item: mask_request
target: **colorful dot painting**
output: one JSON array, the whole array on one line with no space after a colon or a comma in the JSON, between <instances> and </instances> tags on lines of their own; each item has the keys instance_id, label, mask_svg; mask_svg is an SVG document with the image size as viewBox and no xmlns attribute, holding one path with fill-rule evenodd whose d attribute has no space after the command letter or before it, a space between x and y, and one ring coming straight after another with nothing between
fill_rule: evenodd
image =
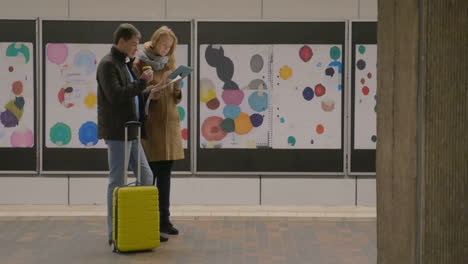
<instances>
[{"instance_id":1,"label":"colorful dot painting","mask_svg":"<svg viewBox=\"0 0 468 264\"><path fill-rule=\"evenodd\" d=\"M268 109L268 94L266 93L262 93L254 92L249 96L248 101L249 105L254 111L258 112L262 112Z\"/></svg>"},{"instance_id":2,"label":"colorful dot painting","mask_svg":"<svg viewBox=\"0 0 468 264\"><path fill-rule=\"evenodd\" d=\"M377 139L376 132L376 118L377 82L376 78L377 70L377 45L371 44L358 44L355 48L354 76L355 80L354 87L354 134L354 144L353 148L358 149L375 149Z\"/></svg>"},{"instance_id":3,"label":"colorful dot painting","mask_svg":"<svg viewBox=\"0 0 468 264\"><path fill-rule=\"evenodd\" d=\"M64 63L68 56L68 49L67 45L63 44L59 44L49 43L46 47L46 56L49 61L55 64L60 64Z\"/></svg>"},{"instance_id":4,"label":"colorful dot painting","mask_svg":"<svg viewBox=\"0 0 468 264\"><path fill-rule=\"evenodd\" d=\"M81 51L77 52L74 58L74 64L75 66L83 68L86 75L87 74L88 75L93 73L96 71L97 63L95 54L89 50L79 50Z\"/></svg>"},{"instance_id":5,"label":"colorful dot painting","mask_svg":"<svg viewBox=\"0 0 468 264\"><path fill-rule=\"evenodd\" d=\"M223 139L227 134L226 132L221 129L221 124L223 120L223 118L215 116L214 116L207 118L203 123L201 128L202 136L208 141L219 141Z\"/></svg>"},{"instance_id":6,"label":"colorful dot painting","mask_svg":"<svg viewBox=\"0 0 468 264\"><path fill-rule=\"evenodd\" d=\"M305 45L299 51L299 55L302 61L307 62L311 59L313 55L313 51L312 50L309 46Z\"/></svg>"},{"instance_id":7,"label":"colorful dot painting","mask_svg":"<svg viewBox=\"0 0 468 264\"><path fill-rule=\"evenodd\" d=\"M280 70L279 74L280 76L283 80L287 80L292 77L292 73L293 73L291 68L288 66L283 66Z\"/></svg>"},{"instance_id":8,"label":"colorful dot painting","mask_svg":"<svg viewBox=\"0 0 468 264\"><path fill-rule=\"evenodd\" d=\"M10 44L9 44L6 50L6 54L4 54L8 57L19 57L20 55L24 57L24 63L27 64L30 60L31 55L30 50L30 48L26 45L22 43L12 43Z\"/></svg>"},{"instance_id":9,"label":"colorful dot painting","mask_svg":"<svg viewBox=\"0 0 468 264\"><path fill-rule=\"evenodd\" d=\"M359 49L359 53L361 54L364 54L366 50L365 46L361 45L360 44L358 51Z\"/></svg>"},{"instance_id":10,"label":"colorful dot painting","mask_svg":"<svg viewBox=\"0 0 468 264\"><path fill-rule=\"evenodd\" d=\"M308 87L304 88L304 89L302 93L305 100L309 101L313 99L314 97L314 92L312 88Z\"/></svg>"},{"instance_id":11,"label":"colorful dot painting","mask_svg":"<svg viewBox=\"0 0 468 264\"><path fill-rule=\"evenodd\" d=\"M57 123L50 129L50 133L49 133L51 141L58 146L64 146L70 143L72 135L71 134L71 130L69 126L61 122L58 123Z\"/></svg>"},{"instance_id":12,"label":"colorful dot painting","mask_svg":"<svg viewBox=\"0 0 468 264\"><path fill-rule=\"evenodd\" d=\"M96 94L92 93L90 93L85 97L84 101L84 105L85 104L87 108L91 109L95 108L95 107L97 103L97 98Z\"/></svg>"},{"instance_id":13,"label":"colorful dot painting","mask_svg":"<svg viewBox=\"0 0 468 264\"><path fill-rule=\"evenodd\" d=\"M12 134L10 138L11 146L17 148L29 148L33 147L34 143L34 137L33 132L29 129L23 128L15 130Z\"/></svg>"},{"instance_id":14,"label":"colorful dot painting","mask_svg":"<svg viewBox=\"0 0 468 264\"><path fill-rule=\"evenodd\" d=\"M342 46L337 44L267 45L217 45L201 44L200 49L200 69L200 131L201 135L200 148L253 148L257 147L278 148L341 148L341 130L334 129L341 125L341 110L343 83ZM216 97L217 101L211 107L209 101L215 102Z\"/></svg>"},{"instance_id":15,"label":"colorful dot painting","mask_svg":"<svg viewBox=\"0 0 468 264\"><path fill-rule=\"evenodd\" d=\"M223 113L225 118L234 119L238 117L241 112L241 110L239 106L237 105L226 105L224 108Z\"/></svg>"},{"instance_id":16,"label":"colorful dot painting","mask_svg":"<svg viewBox=\"0 0 468 264\"><path fill-rule=\"evenodd\" d=\"M321 84L317 84L315 87L315 95L319 97L323 96L326 92L326 88Z\"/></svg>"},{"instance_id":17,"label":"colorful dot painting","mask_svg":"<svg viewBox=\"0 0 468 264\"><path fill-rule=\"evenodd\" d=\"M245 113L240 113L238 117L234 120L235 126L235 133L241 135L248 134L253 127L250 117Z\"/></svg>"},{"instance_id":18,"label":"colorful dot painting","mask_svg":"<svg viewBox=\"0 0 468 264\"><path fill-rule=\"evenodd\" d=\"M183 121L185 118L185 109L181 106L177 106L177 108L179 115L180 121Z\"/></svg>"},{"instance_id":19,"label":"colorful dot painting","mask_svg":"<svg viewBox=\"0 0 468 264\"><path fill-rule=\"evenodd\" d=\"M187 141L188 139L188 129L184 128L186 129L182 129L181 132L181 136L184 141Z\"/></svg>"},{"instance_id":20,"label":"colorful dot painting","mask_svg":"<svg viewBox=\"0 0 468 264\"><path fill-rule=\"evenodd\" d=\"M333 60L337 60L339 59L341 55L341 50L337 47L335 46L330 49L330 56Z\"/></svg>"},{"instance_id":21,"label":"colorful dot painting","mask_svg":"<svg viewBox=\"0 0 468 264\"><path fill-rule=\"evenodd\" d=\"M89 121L85 123L80 127L78 134L80 142L85 146L92 146L96 145L98 141L97 134L97 124L91 121Z\"/></svg>"},{"instance_id":22,"label":"colorful dot painting","mask_svg":"<svg viewBox=\"0 0 468 264\"><path fill-rule=\"evenodd\" d=\"M325 129L324 130L324 126L320 124L316 126L316 132L319 134L323 134Z\"/></svg>"},{"instance_id":23,"label":"colorful dot painting","mask_svg":"<svg viewBox=\"0 0 468 264\"><path fill-rule=\"evenodd\" d=\"M258 127L262 125L263 121L263 116L259 114L255 113L250 116L251 122L254 127Z\"/></svg>"},{"instance_id":24,"label":"colorful dot painting","mask_svg":"<svg viewBox=\"0 0 468 264\"><path fill-rule=\"evenodd\" d=\"M7 42L0 42L0 74L1 76L0 81L1 85L0 90L0 148L30 148L34 146L34 131L28 128L34 127L35 118L34 115L34 93L33 89L34 81L34 60L33 43Z\"/></svg>"}]
</instances>

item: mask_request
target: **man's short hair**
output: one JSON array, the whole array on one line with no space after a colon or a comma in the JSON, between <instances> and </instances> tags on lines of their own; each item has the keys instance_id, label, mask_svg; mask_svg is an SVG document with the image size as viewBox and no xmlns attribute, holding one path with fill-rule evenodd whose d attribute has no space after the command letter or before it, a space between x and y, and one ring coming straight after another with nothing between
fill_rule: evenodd
<instances>
[{"instance_id":1,"label":"man's short hair","mask_svg":"<svg viewBox=\"0 0 468 264\"><path fill-rule=\"evenodd\" d=\"M114 44L118 45L119 40L122 38L126 41L130 40L131 39L136 36L141 39L141 34L137 28L131 24L125 23L124 24L120 24L116 30L114 32L113 36Z\"/></svg>"}]
</instances>

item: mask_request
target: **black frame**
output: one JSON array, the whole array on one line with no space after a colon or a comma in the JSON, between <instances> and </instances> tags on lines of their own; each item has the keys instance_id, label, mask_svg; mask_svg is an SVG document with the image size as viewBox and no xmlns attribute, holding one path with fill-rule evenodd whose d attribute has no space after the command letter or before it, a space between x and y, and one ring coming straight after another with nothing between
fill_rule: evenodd
<instances>
[{"instance_id":1,"label":"black frame","mask_svg":"<svg viewBox=\"0 0 468 264\"><path fill-rule=\"evenodd\" d=\"M197 150L196 172L303 172L312 173L316 172L335 173L344 173L344 102L346 62L346 22L267 22L253 21L240 22L198 21L197 26L197 52L199 58L201 44L342 44L342 63L343 67L342 82L343 86L342 101L342 148L337 150L323 149L298 149L294 150L284 149L204 149L200 148L200 122L197 122ZM197 71L197 116L200 117L199 97L200 71ZM200 65L200 58L197 62L198 70ZM262 164L261 168L256 164Z\"/></svg>"},{"instance_id":2,"label":"black frame","mask_svg":"<svg viewBox=\"0 0 468 264\"><path fill-rule=\"evenodd\" d=\"M39 140L37 124L37 102L38 104L37 75L36 73L37 69L37 20L16 20L2 19L0 22L0 42L31 42L33 45L33 70L34 82L33 80L34 98L34 127L32 128L34 132L34 146L31 148L0 148L0 171L38 171L37 161L38 159L38 147Z\"/></svg>"},{"instance_id":3,"label":"black frame","mask_svg":"<svg viewBox=\"0 0 468 264\"><path fill-rule=\"evenodd\" d=\"M124 23L130 23L137 27L142 35L142 42L150 39L154 31L162 25L166 25L172 29L177 35L179 44L188 44L189 54L189 64L191 64L191 23L187 21L107 21L84 20L41 20L42 36L42 47L41 51L44 56L46 43L91 43L112 44L112 34L119 24ZM42 149L43 153L42 158L42 171L64 171L68 172L103 171L108 171L107 149L86 149L46 148L44 143ZM188 149L184 149L185 159L174 162L173 171L190 171L191 167L190 144L190 137L188 140ZM45 60L42 60L42 90L45 95ZM189 100L186 117L188 118L188 128L191 132L190 121L190 100ZM45 142L45 120L47 118L44 113L43 124L43 142ZM45 113L46 100L44 95L44 101L42 111ZM190 78L187 78L188 87L191 87ZM190 90L186 96L190 97Z\"/></svg>"},{"instance_id":4,"label":"black frame","mask_svg":"<svg viewBox=\"0 0 468 264\"><path fill-rule=\"evenodd\" d=\"M350 173L375 173L376 169L376 149L354 149L355 121L355 93L356 89L355 84L355 72L356 44L377 44L377 22L351 22L352 30L351 53L352 57L351 60L352 64L351 69L351 131L351 137L350 141L351 145L350 153L351 157L350 162Z\"/></svg>"}]
</instances>

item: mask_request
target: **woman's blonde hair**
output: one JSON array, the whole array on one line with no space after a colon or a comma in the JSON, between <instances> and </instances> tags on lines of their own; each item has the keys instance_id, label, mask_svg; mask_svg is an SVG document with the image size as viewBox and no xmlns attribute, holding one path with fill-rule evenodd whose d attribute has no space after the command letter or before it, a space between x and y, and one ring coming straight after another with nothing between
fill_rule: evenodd
<instances>
[{"instance_id":1,"label":"woman's blonde hair","mask_svg":"<svg viewBox=\"0 0 468 264\"><path fill-rule=\"evenodd\" d=\"M167 56L169 56L169 60L167 66L165 67L171 70L175 70L175 55L174 55L178 40L175 34L169 27L165 26L162 26L156 30L153 34L151 38L151 44L153 48L155 48L158 42L164 37L168 37L172 38L173 42L173 44Z\"/></svg>"}]
</instances>

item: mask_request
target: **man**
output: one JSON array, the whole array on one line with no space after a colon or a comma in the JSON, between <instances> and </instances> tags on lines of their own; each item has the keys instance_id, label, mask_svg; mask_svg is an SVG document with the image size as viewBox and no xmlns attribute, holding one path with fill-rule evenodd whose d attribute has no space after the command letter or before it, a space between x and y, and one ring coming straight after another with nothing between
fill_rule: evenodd
<instances>
[{"instance_id":1,"label":"man","mask_svg":"<svg viewBox=\"0 0 468 264\"><path fill-rule=\"evenodd\" d=\"M137 174L138 159L137 158L138 152L140 152L141 162L141 185L152 185L153 176L142 147L136 140L137 136L136 133L129 132L128 142L124 142L124 131L126 122L140 120L140 102L138 97L147 86L147 82L153 79L153 72L150 70L145 71L137 80L132 70L132 64L137 52L137 47L142 34L131 24L121 24L114 33L114 44L111 49L110 53L103 57L98 66L97 72L98 94L98 137L104 139L108 149L108 161L110 172L107 192L108 222L108 238L110 244L112 239L112 196L114 188L124 185L124 168L130 167ZM129 160L124 161L124 143L130 148ZM161 237L162 242L168 241L166 237Z\"/></svg>"}]
</instances>

